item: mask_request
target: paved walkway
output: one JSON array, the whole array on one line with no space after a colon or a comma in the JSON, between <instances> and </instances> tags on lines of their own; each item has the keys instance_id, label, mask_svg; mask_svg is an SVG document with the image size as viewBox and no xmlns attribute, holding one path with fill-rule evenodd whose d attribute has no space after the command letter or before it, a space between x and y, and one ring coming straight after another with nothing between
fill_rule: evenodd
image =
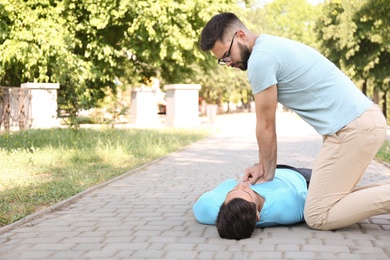
<instances>
[{"instance_id":1,"label":"paved walkway","mask_svg":"<svg viewBox=\"0 0 390 260\"><path fill-rule=\"evenodd\" d=\"M384 215L368 219L350 227L335 231L313 231L304 224L287 227L275 227L256 230L251 238L239 241L220 239L214 226L201 225L195 221L191 209L194 201L201 193L216 186L222 180L235 177L237 173L242 173L243 168L254 163L257 157L257 148L254 131L255 115L251 113L219 116L211 127L221 130L212 137L202 140L139 169L57 205L52 210L31 216L24 223L20 222L0 229L0 259L148 259L152 258L165 259L361 259L390 259L390 215ZM299 167L311 167L321 144L321 137L299 119L289 113L279 112L278 117L279 163L290 164ZM362 181L366 183L390 178L390 169L379 162L373 161Z\"/></svg>"}]
</instances>

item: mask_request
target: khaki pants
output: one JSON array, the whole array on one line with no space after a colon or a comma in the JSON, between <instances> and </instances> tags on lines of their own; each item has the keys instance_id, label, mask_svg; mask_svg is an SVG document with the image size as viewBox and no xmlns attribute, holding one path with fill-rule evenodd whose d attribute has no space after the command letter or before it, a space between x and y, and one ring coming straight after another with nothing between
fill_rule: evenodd
<instances>
[{"instance_id":1,"label":"khaki pants","mask_svg":"<svg viewBox=\"0 0 390 260\"><path fill-rule=\"evenodd\" d=\"M387 124L385 119L378 106L374 104L365 112L359 117L350 123L335 134L323 137L323 146L320 151L315 163L305 206L304 214L306 223L312 228L323 230L330 230L348 226L375 215L390 213L390 182L378 183L356 188L356 186L370 163L385 140Z\"/></svg>"}]
</instances>

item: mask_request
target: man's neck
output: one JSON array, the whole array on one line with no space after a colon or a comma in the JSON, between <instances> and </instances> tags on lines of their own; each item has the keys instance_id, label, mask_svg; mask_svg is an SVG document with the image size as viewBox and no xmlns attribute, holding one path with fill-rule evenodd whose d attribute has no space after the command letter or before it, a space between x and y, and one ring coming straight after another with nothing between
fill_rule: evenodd
<instances>
[{"instance_id":1,"label":"man's neck","mask_svg":"<svg viewBox=\"0 0 390 260\"><path fill-rule=\"evenodd\" d=\"M251 53L254 46L257 39L260 35L256 35L251 33L248 36L248 48L250 51Z\"/></svg>"},{"instance_id":2,"label":"man's neck","mask_svg":"<svg viewBox=\"0 0 390 260\"><path fill-rule=\"evenodd\" d=\"M257 193L255 191L257 203L255 203L259 206L257 206L258 208L256 209L260 212L261 211L265 201L265 199Z\"/></svg>"}]
</instances>

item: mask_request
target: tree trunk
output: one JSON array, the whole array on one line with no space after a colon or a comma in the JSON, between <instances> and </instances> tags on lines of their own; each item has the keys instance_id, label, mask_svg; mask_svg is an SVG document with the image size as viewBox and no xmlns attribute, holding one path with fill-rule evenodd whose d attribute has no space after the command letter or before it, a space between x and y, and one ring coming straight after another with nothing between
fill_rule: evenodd
<instances>
[{"instance_id":1,"label":"tree trunk","mask_svg":"<svg viewBox=\"0 0 390 260\"><path fill-rule=\"evenodd\" d=\"M373 101L373 102L379 105L380 99L378 91L374 90L373 96L374 94Z\"/></svg>"},{"instance_id":2,"label":"tree trunk","mask_svg":"<svg viewBox=\"0 0 390 260\"><path fill-rule=\"evenodd\" d=\"M367 92L367 82L365 79L362 86L362 92L365 96Z\"/></svg>"},{"instance_id":3,"label":"tree trunk","mask_svg":"<svg viewBox=\"0 0 390 260\"><path fill-rule=\"evenodd\" d=\"M382 99L383 102L382 107L383 113L386 118L387 118L387 92L386 90L383 94Z\"/></svg>"}]
</instances>

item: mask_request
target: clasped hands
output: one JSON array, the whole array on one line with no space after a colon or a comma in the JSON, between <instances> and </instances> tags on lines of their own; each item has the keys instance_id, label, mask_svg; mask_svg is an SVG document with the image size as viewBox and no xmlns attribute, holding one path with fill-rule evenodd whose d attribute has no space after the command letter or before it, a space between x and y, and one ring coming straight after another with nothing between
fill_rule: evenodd
<instances>
[{"instance_id":1,"label":"clasped hands","mask_svg":"<svg viewBox=\"0 0 390 260\"><path fill-rule=\"evenodd\" d=\"M253 184L266 182L266 178L265 180L264 175L265 172L262 164L260 163L259 163L245 169L244 172L242 179L244 182L248 182L253 185Z\"/></svg>"}]
</instances>

